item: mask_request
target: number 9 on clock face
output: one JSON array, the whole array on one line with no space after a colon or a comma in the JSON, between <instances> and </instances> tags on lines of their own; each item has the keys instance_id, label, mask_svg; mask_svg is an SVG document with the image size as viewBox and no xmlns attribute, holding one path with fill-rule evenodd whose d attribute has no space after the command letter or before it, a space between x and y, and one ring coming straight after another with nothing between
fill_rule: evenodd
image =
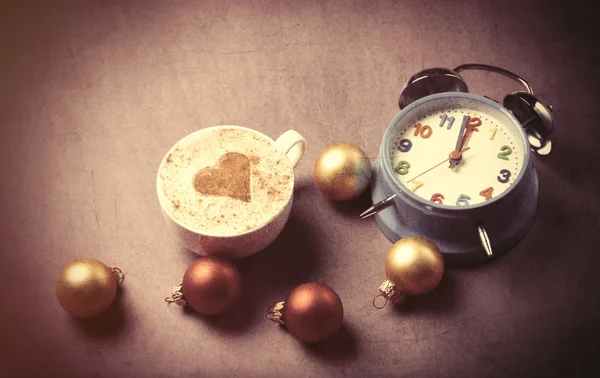
<instances>
[{"instance_id":1,"label":"number 9 on clock face","mask_svg":"<svg viewBox=\"0 0 600 378\"><path fill-rule=\"evenodd\" d=\"M519 177L528 157L523 133L517 124L500 121L503 117L496 117L494 111L486 111L485 107L478 106L477 109L462 106L457 102L456 106L449 105L439 109L425 109L400 119L394 129L389 140L389 153L392 169L397 179L407 190L433 206L468 207L484 204L508 192Z\"/></svg>"}]
</instances>

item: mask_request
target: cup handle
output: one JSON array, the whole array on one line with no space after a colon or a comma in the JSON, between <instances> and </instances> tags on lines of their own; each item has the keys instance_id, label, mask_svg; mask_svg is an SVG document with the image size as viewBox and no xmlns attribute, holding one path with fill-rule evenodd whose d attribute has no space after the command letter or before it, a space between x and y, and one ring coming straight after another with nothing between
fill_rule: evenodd
<instances>
[{"instance_id":1,"label":"cup handle","mask_svg":"<svg viewBox=\"0 0 600 378\"><path fill-rule=\"evenodd\" d=\"M307 143L304 137L297 132L293 130L288 130L279 136L275 142L277 150L286 155L294 167L295 167L303 155L307 147Z\"/></svg>"}]
</instances>

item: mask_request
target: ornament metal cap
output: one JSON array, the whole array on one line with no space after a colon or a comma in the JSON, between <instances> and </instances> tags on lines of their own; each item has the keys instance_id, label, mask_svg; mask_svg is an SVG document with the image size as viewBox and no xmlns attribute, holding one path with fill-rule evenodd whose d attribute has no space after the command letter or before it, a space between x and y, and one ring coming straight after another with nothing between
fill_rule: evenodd
<instances>
[{"instance_id":1,"label":"ornament metal cap","mask_svg":"<svg viewBox=\"0 0 600 378\"><path fill-rule=\"evenodd\" d=\"M187 303L183 294L182 288L183 284L181 282L181 284L174 286L173 289L171 296L165 298L166 303L174 303L178 305L179 306L185 306Z\"/></svg>"},{"instance_id":2,"label":"ornament metal cap","mask_svg":"<svg viewBox=\"0 0 600 378\"><path fill-rule=\"evenodd\" d=\"M396 285L389 281L390 280L386 280L380 285L379 289L380 295L376 296L373 300L373 306L376 308L384 308L388 301L393 303L397 301L401 297L402 293L396 289ZM375 300L379 297L383 297L385 300L384 304L380 306L375 305Z\"/></svg>"},{"instance_id":3,"label":"ornament metal cap","mask_svg":"<svg viewBox=\"0 0 600 378\"><path fill-rule=\"evenodd\" d=\"M267 312L267 317L272 321L280 324L283 325L285 324L283 320L282 321L283 316L282 311L284 307L285 302L284 301L276 303L274 306L270 307Z\"/></svg>"}]
</instances>

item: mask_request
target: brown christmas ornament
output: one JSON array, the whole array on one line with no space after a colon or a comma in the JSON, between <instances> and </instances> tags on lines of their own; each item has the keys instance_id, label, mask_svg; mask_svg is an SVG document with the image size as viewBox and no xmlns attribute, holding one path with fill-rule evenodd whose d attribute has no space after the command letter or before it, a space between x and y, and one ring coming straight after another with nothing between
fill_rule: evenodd
<instances>
[{"instance_id":1,"label":"brown christmas ornament","mask_svg":"<svg viewBox=\"0 0 600 378\"><path fill-rule=\"evenodd\" d=\"M376 306L374 301L374 305L379 308L384 306L387 301L396 302L402 294L410 296L422 295L434 289L440 282L444 273L444 263L442 254L438 247L431 241L425 238L416 236L402 238L391 247L386 256L384 265L385 273L387 278L383 284L379 287L380 295L386 300L383 306Z\"/></svg>"},{"instance_id":2,"label":"brown christmas ornament","mask_svg":"<svg viewBox=\"0 0 600 378\"><path fill-rule=\"evenodd\" d=\"M116 296L118 283L123 280L124 276L121 270L117 268L112 268L95 259L87 258L80 258L72 261L65 265L60 272L56 280L55 287L55 291L58 302L65 311L72 316L79 318L88 318L96 316L105 311L113 302Z\"/></svg>"},{"instance_id":3,"label":"brown christmas ornament","mask_svg":"<svg viewBox=\"0 0 600 378\"><path fill-rule=\"evenodd\" d=\"M242 283L241 276L237 268L231 262L221 258L208 256L210 257L202 257L193 262L186 270L181 284L175 287L171 296L164 299L170 303L175 303L179 305L188 305L196 311L205 315L215 315L223 313L233 305L241 293L242 287Z\"/></svg>"},{"instance_id":4,"label":"brown christmas ornament","mask_svg":"<svg viewBox=\"0 0 600 378\"><path fill-rule=\"evenodd\" d=\"M350 200L360 196L369 185L371 179L372 169L370 161L364 152L358 147L351 144L343 143L339 143L328 146L321 152L316 161L314 168L314 172L315 184L324 195L329 198L335 200Z\"/></svg>"},{"instance_id":5,"label":"brown christmas ornament","mask_svg":"<svg viewBox=\"0 0 600 378\"><path fill-rule=\"evenodd\" d=\"M268 319L286 326L290 333L303 342L312 343L320 342L334 334L341 327L343 320L343 306L341 300L335 291L325 285L313 282L303 284L297 287L292 291L284 302L279 302L268 311Z\"/></svg>"}]
</instances>

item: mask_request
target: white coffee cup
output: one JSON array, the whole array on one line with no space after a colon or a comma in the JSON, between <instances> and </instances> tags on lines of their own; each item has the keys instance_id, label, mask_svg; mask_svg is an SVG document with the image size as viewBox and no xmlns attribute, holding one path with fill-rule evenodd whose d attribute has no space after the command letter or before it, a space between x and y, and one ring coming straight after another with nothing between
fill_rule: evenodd
<instances>
[{"instance_id":1,"label":"white coffee cup","mask_svg":"<svg viewBox=\"0 0 600 378\"><path fill-rule=\"evenodd\" d=\"M205 128L190 134L180 140L167 152L160 165L157 176L157 193L163 216L170 231L186 248L198 254L203 255L221 256L233 259L239 259L256 253L271 244L283 229L289 217L293 201L293 169L300 160L306 149L306 141L297 131L289 130L280 135L275 141L258 131L240 126L223 125ZM291 191L288 186L289 196L276 204L280 207L275 207L273 216L263 219L263 224L248 231L236 231L225 235L204 230L191 224L177 214L178 208L174 204L173 191L168 189L169 181L163 175L166 170L166 164L173 162L172 153L178 153L181 168L177 168L182 175L188 175L180 181L185 183L189 182L189 188L184 187L186 197L193 198L197 195L199 203L208 196L195 192L190 173L202 167L185 166L192 158L184 159L181 146L188 146L195 142L198 149L202 148L202 138L217 132L236 132L237 129L242 135L252 133L268 146L270 156L274 156L287 164L288 159L290 165L286 172L290 171L291 179ZM216 161L209 161L208 165L214 165ZM235 204L234 200L228 199L224 200ZM228 152L232 148L228 145ZM217 143L213 138L212 143ZM167 193L172 193L170 198ZM218 159L218 155L213 158Z\"/></svg>"}]
</instances>

